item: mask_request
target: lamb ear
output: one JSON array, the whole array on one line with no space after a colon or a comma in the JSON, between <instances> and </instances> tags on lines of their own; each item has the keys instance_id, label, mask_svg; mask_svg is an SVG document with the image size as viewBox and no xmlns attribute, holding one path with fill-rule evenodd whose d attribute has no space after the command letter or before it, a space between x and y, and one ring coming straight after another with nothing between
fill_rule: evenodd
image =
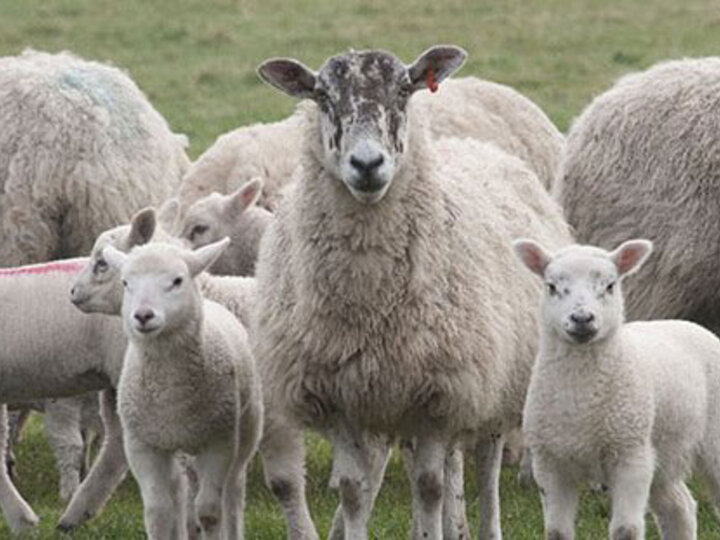
<instances>
[{"instance_id":1,"label":"lamb ear","mask_svg":"<svg viewBox=\"0 0 720 540\"><path fill-rule=\"evenodd\" d=\"M537 274L543 277L545 270L553 257L538 243L532 240L526 239L518 239L513 242L513 248L516 254L528 269Z\"/></svg>"},{"instance_id":2,"label":"lamb ear","mask_svg":"<svg viewBox=\"0 0 720 540\"><path fill-rule=\"evenodd\" d=\"M230 213L231 216L237 216L256 203L260 197L263 185L262 179L258 177L249 181L224 199L225 211Z\"/></svg>"},{"instance_id":3,"label":"lamb ear","mask_svg":"<svg viewBox=\"0 0 720 540\"><path fill-rule=\"evenodd\" d=\"M624 242L609 255L611 259L617 268L619 276L629 275L639 269L651 253L653 246L651 241L643 239L635 239Z\"/></svg>"},{"instance_id":4,"label":"lamb ear","mask_svg":"<svg viewBox=\"0 0 720 540\"><path fill-rule=\"evenodd\" d=\"M164 202L157 213L157 219L161 229L170 234L174 234L175 231L178 224L178 220L180 216L180 201L176 198L171 198Z\"/></svg>"},{"instance_id":5,"label":"lamb ear","mask_svg":"<svg viewBox=\"0 0 720 540\"><path fill-rule=\"evenodd\" d=\"M125 263L127 259L128 255L120 251L114 247L109 245L104 248L102 252L103 258L110 266L116 270L121 270Z\"/></svg>"},{"instance_id":6,"label":"lamb ear","mask_svg":"<svg viewBox=\"0 0 720 540\"><path fill-rule=\"evenodd\" d=\"M146 244L151 240L154 234L156 226L156 214L154 208L148 207L137 212L133 217L131 221L131 228L128 236L127 243L128 250L135 246Z\"/></svg>"},{"instance_id":7,"label":"lamb ear","mask_svg":"<svg viewBox=\"0 0 720 540\"><path fill-rule=\"evenodd\" d=\"M467 56L467 52L462 48L452 45L437 45L427 50L418 57L408 68L409 76L415 90L427 87L435 92L438 84L458 70L463 64Z\"/></svg>"},{"instance_id":8,"label":"lamb ear","mask_svg":"<svg viewBox=\"0 0 720 540\"><path fill-rule=\"evenodd\" d=\"M316 81L316 74L303 64L296 60L287 58L274 58L265 61L259 66L257 71L262 80L293 97L302 98L312 98L314 94L314 90Z\"/></svg>"},{"instance_id":9,"label":"lamb ear","mask_svg":"<svg viewBox=\"0 0 720 540\"><path fill-rule=\"evenodd\" d=\"M187 251L183 256L191 274L194 277L211 266L223 252L231 242L229 236L224 238L216 242L204 246L192 251Z\"/></svg>"}]
</instances>

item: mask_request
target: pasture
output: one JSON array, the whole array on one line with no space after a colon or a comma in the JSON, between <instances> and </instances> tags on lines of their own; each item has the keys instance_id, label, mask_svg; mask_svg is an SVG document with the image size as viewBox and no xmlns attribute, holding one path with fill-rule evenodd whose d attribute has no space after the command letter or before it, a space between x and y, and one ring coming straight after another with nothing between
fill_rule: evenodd
<instances>
[{"instance_id":1,"label":"pasture","mask_svg":"<svg viewBox=\"0 0 720 540\"><path fill-rule=\"evenodd\" d=\"M719 54L720 48L720 11L711 0L654 0L650 2L609 0L507 0L422 2L415 0L379 0L336 2L329 0L264 1L228 0L167 0L114 2L107 0L7 0L0 3L0 55L16 55L26 47L54 51L68 49L84 57L110 62L127 70L175 131L187 134L191 142L190 155L195 158L221 134L243 124L280 119L292 111L294 101L262 84L254 72L257 65L270 56L294 56L315 69L329 55L351 48L385 48L409 62L434 43L456 43L471 54L460 75L474 75L513 86L543 108L563 132L584 106L622 74L645 68L661 59ZM38 419L32 421L18 450L19 489L42 519L37 539L63 537L53 529L62 510L57 495L57 475ZM71 535L77 539L130 539L143 537L141 504L134 482L128 477L101 515ZM374 539L406 539L410 518L410 492L400 460L394 455L370 525ZM511 540L538 539L543 535L540 502L536 491L522 489L515 480L516 469L505 468L502 479L502 515L505 538ZM246 531L248 540L284 539L284 518L264 483L257 459L249 477ZM308 490L312 514L322 535L327 533L337 499L327 487L331 453L327 444L311 434L308 439ZM583 498L577 538L605 539L609 507L605 497L586 493ZM703 486L692 485L699 500L700 540L720 539L720 527L704 502ZM468 514L474 529L477 519L471 465L466 469ZM10 537L9 530L1 524L0 538ZM649 538L659 538L650 526Z\"/></svg>"}]
</instances>

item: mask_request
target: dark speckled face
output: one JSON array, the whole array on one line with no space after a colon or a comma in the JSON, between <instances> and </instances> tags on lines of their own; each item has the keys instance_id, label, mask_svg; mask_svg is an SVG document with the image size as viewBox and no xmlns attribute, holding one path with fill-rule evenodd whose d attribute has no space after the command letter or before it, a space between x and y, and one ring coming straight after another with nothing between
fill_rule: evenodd
<instances>
[{"instance_id":1,"label":"dark speckled face","mask_svg":"<svg viewBox=\"0 0 720 540\"><path fill-rule=\"evenodd\" d=\"M408 102L413 93L429 86L434 87L460 67L466 58L466 51L451 45L438 45L427 50L410 65L406 65L393 55L382 51L351 52L331 57L316 74L294 59L270 59L259 67L259 74L268 83L294 97L314 99L319 107L319 124L323 145L322 162L328 171L343 182L355 199L363 203L370 204L380 201L389 188L407 150L408 140Z\"/></svg>"},{"instance_id":2,"label":"dark speckled face","mask_svg":"<svg viewBox=\"0 0 720 540\"><path fill-rule=\"evenodd\" d=\"M388 188L407 145L407 105L414 90L406 66L395 57L387 53L376 51L343 54L330 58L318 73L316 85L316 97L321 113L321 129L326 165L344 182L355 197L364 202L373 202L380 199Z\"/></svg>"}]
</instances>

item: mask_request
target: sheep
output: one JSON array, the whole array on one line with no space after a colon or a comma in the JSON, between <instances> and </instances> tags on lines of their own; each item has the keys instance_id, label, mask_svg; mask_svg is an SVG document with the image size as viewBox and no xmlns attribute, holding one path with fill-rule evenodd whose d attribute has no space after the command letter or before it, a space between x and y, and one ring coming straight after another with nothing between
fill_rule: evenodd
<instances>
[{"instance_id":1,"label":"sheep","mask_svg":"<svg viewBox=\"0 0 720 540\"><path fill-rule=\"evenodd\" d=\"M305 119L301 164L260 244L252 346L265 383L266 401L276 403L296 425L313 428L330 437L334 447L334 482L339 489L346 539L366 538L369 512L384 461L373 454L379 449L367 441L384 435L412 441L413 538L457 538L457 531L442 531L444 461L455 441L466 440L475 450L482 504L480 538L500 538L497 491L503 432L519 424L535 348L535 316L523 307L538 292L538 285L524 275L507 245L521 230L541 234L544 241L558 247L571 241L560 211L534 173L521 160L493 145L470 139L443 138L431 142L422 115L415 114L411 95L421 89L441 82L461 66L467 53L454 46L435 46L407 66L385 51L353 51L328 59L318 73L291 59L270 59L259 67L260 77L293 97L311 98L302 108ZM502 286L507 294L492 294Z\"/></svg>"},{"instance_id":2,"label":"sheep","mask_svg":"<svg viewBox=\"0 0 720 540\"><path fill-rule=\"evenodd\" d=\"M720 113L714 103L720 89L720 58L701 58L662 62L644 72L624 76L609 90L595 99L571 125L562 174L557 184L555 195L564 208L568 221L575 229L578 242L611 248L629 235L650 238L661 256L651 258L640 271L640 276L626 289L626 308L628 319L673 318L690 319L720 334L720 277L714 267L720 256L720 247L716 240L720 233L717 216L720 212L720 184L716 181L720 170L720 138L716 133Z\"/></svg>"},{"instance_id":3,"label":"sheep","mask_svg":"<svg viewBox=\"0 0 720 540\"><path fill-rule=\"evenodd\" d=\"M522 426L532 454L536 478L544 494L546 538L557 540L568 540L574 538L574 520L578 502L578 482L592 478L609 485L613 504L609 536L614 540L645 539L644 516L648 500L664 539L696 539L696 505L685 483L695 462L708 478L716 508L720 502L720 424L720 339L696 323L679 320L663 320L624 322L623 279L638 269L650 253L653 244L646 240L629 240L610 252L593 246L573 245L553 254L532 240L520 240L515 243L515 251L529 269L544 279L545 287L540 309L540 350L531 378Z\"/></svg>"},{"instance_id":4,"label":"sheep","mask_svg":"<svg viewBox=\"0 0 720 540\"><path fill-rule=\"evenodd\" d=\"M71 289L71 298L78 308L84 311L118 315L121 309L123 290L118 273L109 266L103 254L104 248L110 246L128 253L134 246L144 244L150 237L154 241L169 241L171 238L166 231L176 229L180 205L171 199L161 210L156 223L154 211L150 209L137 214L130 226L120 226L105 232L98 237L85 269L76 277ZM260 450L265 472L266 483L280 503L287 521L288 537L292 540L311 540L319 538L310 515L305 493L304 462L305 450L302 431L287 423L281 415L274 414L274 405L268 401L265 411L264 432ZM255 278L246 277L212 276L203 273L195 278L205 298L221 304L233 312L243 325L249 328L255 295ZM147 223L139 223L138 218L145 216L146 211L149 219Z\"/></svg>"},{"instance_id":5,"label":"sheep","mask_svg":"<svg viewBox=\"0 0 720 540\"><path fill-rule=\"evenodd\" d=\"M121 271L125 291L122 306L122 316L128 344L118 389L118 409L124 434L125 450L130 467L140 487L143 502L145 526L150 539L176 538L185 528L184 520L177 522L184 501L179 500L173 470L175 452L194 454L199 486L195 509L206 538L238 539L243 537L242 520L246 466L256 449L262 430L262 400L260 386L244 328L234 315L220 305L202 298L194 277L211 265L229 242L228 238L193 251L158 242L137 247L128 255L110 246L102 251L110 265Z\"/></svg>"},{"instance_id":6,"label":"sheep","mask_svg":"<svg viewBox=\"0 0 720 540\"><path fill-rule=\"evenodd\" d=\"M127 75L116 68L82 59L67 52L52 54L29 50L20 55L0 58L0 182L0 261L8 267L78 256L89 251L97 235L108 228L128 221L134 212L147 205L160 203L174 192L189 163L185 150L187 138L171 132L166 122Z\"/></svg>"},{"instance_id":7,"label":"sheep","mask_svg":"<svg viewBox=\"0 0 720 540\"><path fill-rule=\"evenodd\" d=\"M444 136L471 137L487 142L493 142L509 153L524 159L548 189L559 171L564 142L563 136L540 108L528 99L510 87L471 77L448 81L439 88L437 95L419 95L413 100L419 115L429 118L431 134L436 139ZM214 144L194 162L183 179L179 191L179 198L184 208L212 192L230 193L253 178L260 177L266 182L258 204L272 211L277 207L283 187L289 182L302 154L303 110L297 110L293 115L279 122L242 127L220 136Z\"/></svg>"},{"instance_id":8,"label":"sheep","mask_svg":"<svg viewBox=\"0 0 720 540\"><path fill-rule=\"evenodd\" d=\"M262 180L255 179L245 184L229 195L222 195L215 192L193 203L186 212L182 221L179 236L187 240L194 249L217 241L226 236L231 239L230 245L209 270L214 274L248 276L253 274L261 237L272 218L272 214L264 208L256 206L263 184Z\"/></svg>"}]
</instances>

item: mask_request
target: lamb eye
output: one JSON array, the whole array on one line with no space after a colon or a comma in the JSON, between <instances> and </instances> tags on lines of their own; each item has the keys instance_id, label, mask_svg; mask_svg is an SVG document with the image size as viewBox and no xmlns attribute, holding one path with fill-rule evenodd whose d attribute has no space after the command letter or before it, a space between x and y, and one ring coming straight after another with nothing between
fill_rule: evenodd
<instances>
[{"instance_id":1,"label":"lamb eye","mask_svg":"<svg viewBox=\"0 0 720 540\"><path fill-rule=\"evenodd\" d=\"M190 237L190 239L194 241L195 237L205 233L210 228L206 225L197 225L192 229Z\"/></svg>"},{"instance_id":2,"label":"lamb eye","mask_svg":"<svg viewBox=\"0 0 720 540\"><path fill-rule=\"evenodd\" d=\"M557 296L558 292L557 287L552 283L547 283L547 289L550 296Z\"/></svg>"},{"instance_id":3,"label":"lamb eye","mask_svg":"<svg viewBox=\"0 0 720 540\"><path fill-rule=\"evenodd\" d=\"M319 88L314 91L315 96L315 99L318 101L325 102L329 100L329 94L324 90L320 88Z\"/></svg>"},{"instance_id":4,"label":"lamb eye","mask_svg":"<svg viewBox=\"0 0 720 540\"><path fill-rule=\"evenodd\" d=\"M182 277L178 277L173 280L172 285L175 288L179 287L182 285L183 279Z\"/></svg>"},{"instance_id":5,"label":"lamb eye","mask_svg":"<svg viewBox=\"0 0 720 540\"><path fill-rule=\"evenodd\" d=\"M615 282L611 282L613 283L609 283L606 288L606 293L611 294L615 291L614 290Z\"/></svg>"},{"instance_id":6,"label":"lamb eye","mask_svg":"<svg viewBox=\"0 0 720 540\"><path fill-rule=\"evenodd\" d=\"M108 270L108 265L106 261L104 259L100 259L98 260L97 260L93 269L94 274L95 273L103 273Z\"/></svg>"},{"instance_id":7,"label":"lamb eye","mask_svg":"<svg viewBox=\"0 0 720 540\"><path fill-rule=\"evenodd\" d=\"M127 289L128 284L126 280L122 280L122 284L124 288L125 286Z\"/></svg>"},{"instance_id":8,"label":"lamb eye","mask_svg":"<svg viewBox=\"0 0 720 540\"><path fill-rule=\"evenodd\" d=\"M402 86L401 86L398 92L399 97L405 99L409 98L413 91L413 89L411 85L404 85Z\"/></svg>"}]
</instances>

